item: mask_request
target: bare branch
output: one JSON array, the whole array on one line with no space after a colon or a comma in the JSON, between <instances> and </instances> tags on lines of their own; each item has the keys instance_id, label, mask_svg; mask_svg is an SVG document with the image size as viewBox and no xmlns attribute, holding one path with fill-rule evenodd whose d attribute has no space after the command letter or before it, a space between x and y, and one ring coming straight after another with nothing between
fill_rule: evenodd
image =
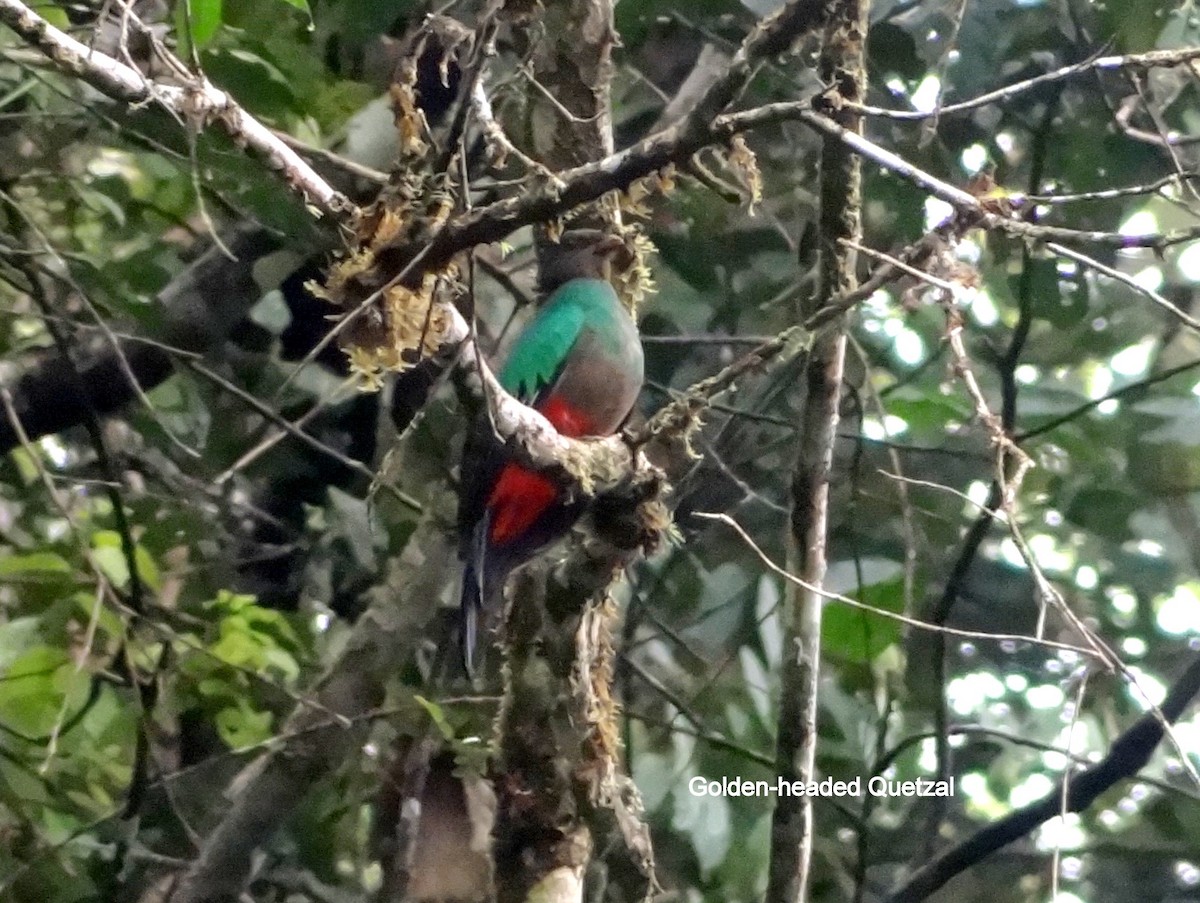
<instances>
[{"instance_id":1,"label":"bare branch","mask_svg":"<svg viewBox=\"0 0 1200 903\"><path fill-rule=\"evenodd\" d=\"M1138 54L1104 56L1067 66L1020 81L969 100L944 106L936 111L895 110L859 104L856 109L863 114L901 120L920 120L963 112L992 104L1001 103L1040 87L1062 81L1078 74L1095 71L1129 70L1134 71L1148 71L1155 68L1167 68L1191 64L1200 57L1200 48L1192 47L1176 50L1161 50Z\"/></svg>"},{"instance_id":2,"label":"bare branch","mask_svg":"<svg viewBox=\"0 0 1200 903\"><path fill-rule=\"evenodd\" d=\"M81 79L108 96L132 104L158 103L190 124L217 122L238 144L250 147L262 155L271 169L282 174L291 187L301 192L308 202L339 219L353 213L355 207L323 179L286 143L248 113L227 93L217 88L203 76L194 76L189 84L182 86L150 81L134 68L84 45L52 25L18 0L0 0L0 20L26 41L40 50L60 69Z\"/></svg>"},{"instance_id":3,"label":"bare branch","mask_svg":"<svg viewBox=\"0 0 1200 903\"><path fill-rule=\"evenodd\" d=\"M1079 418L1109 401L1121 399L1129 395L1136 395L1145 391L1148 387L1173 378L1178 375L1200 368L1200 357L1122 387L1097 398L1084 403L1066 413L1016 435L1016 441L1022 443L1045 434Z\"/></svg>"},{"instance_id":4,"label":"bare branch","mask_svg":"<svg viewBox=\"0 0 1200 903\"><path fill-rule=\"evenodd\" d=\"M1052 241L1046 246L1053 252L1072 260L1109 278L1120 282L1130 287L1166 311L1169 315L1193 330L1200 331L1200 321L1180 308L1158 292L1139 283L1131 276L1113 268L1089 256Z\"/></svg>"},{"instance_id":5,"label":"bare branch","mask_svg":"<svg viewBox=\"0 0 1200 903\"><path fill-rule=\"evenodd\" d=\"M803 582L787 582L782 611L783 649L775 771L782 782L809 782L814 774L818 733L817 724L823 604L821 589L826 573L830 482L840 409L846 346L844 317L835 315L812 345L798 390L801 411L796 458L791 480L788 546L789 571L799 571ZM857 289L856 253L844 243L861 240L861 162L844 136L859 136L862 119L842 102L861 102L866 90L865 46L870 0L824 4L829 16L817 76L830 86L836 131L826 134L821 153L818 288L810 313L837 309L838 296ZM811 797L779 794L772 817L767 903L802 903L808 899L815 831Z\"/></svg>"},{"instance_id":6,"label":"bare branch","mask_svg":"<svg viewBox=\"0 0 1200 903\"><path fill-rule=\"evenodd\" d=\"M959 844L945 851L909 877L907 881L887 898L887 903L916 903L927 898L954 877L1010 843L1027 835L1040 825L1059 815L1064 810L1074 813L1083 812L1103 793L1121 780L1138 774L1163 738L1167 725L1175 724L1200 689L1200 658L1196 658L1171 686L1158 712L1147 712L1115 740L1103 760L1064 778L1068 786L1059 785L1036 802L1020 808L993 822Z\"/></svg>"},{"instance_id":7,"label":"bare branch","mask_svg":"<svg viewBox=\"0 0 1200 903\"><path fill-rule=\"evenodd\" d=\"M1049 650L1069 651L1084 657L1098 660L1098 654L1095 650L1067 643L1042 639L1028 635L988 633L947 627L874 606L835 592L824 589L794 574L770 558L738 522L728 515L721 513L695 512L694 517L726 523L770 571L785 581L807 591L819 595L824 599L846 605L854 609L917 629L947 636L980 641L1027 644Z\"/></svg>"}]
</instances>

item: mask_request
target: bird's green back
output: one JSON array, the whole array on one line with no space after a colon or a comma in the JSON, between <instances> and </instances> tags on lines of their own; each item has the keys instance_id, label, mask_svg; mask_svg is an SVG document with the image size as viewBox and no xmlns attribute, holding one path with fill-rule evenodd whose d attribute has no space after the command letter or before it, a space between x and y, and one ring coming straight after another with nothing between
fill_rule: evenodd
<instances>
[{"instance_id":1,"label":"bird's green back","mask_svg":"<svg viewBox=\"0 0 1200 903\"><path fill-rule=\"evenodd\" d=\"M532 401L542 387L552 384L585 327L605 343L620 341L619 318L626 315L611 285L601 279L579 278L567 282L555 291L514 343L500 376L501 385L510 393L524 402Z\"/></svg>"}]
</instances>

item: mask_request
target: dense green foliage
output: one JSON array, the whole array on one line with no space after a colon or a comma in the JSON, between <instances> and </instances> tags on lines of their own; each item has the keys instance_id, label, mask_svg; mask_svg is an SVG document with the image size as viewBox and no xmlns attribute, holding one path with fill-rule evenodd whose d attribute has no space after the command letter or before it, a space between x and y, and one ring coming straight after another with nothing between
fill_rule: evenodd
<instances>
[{"instance_id":1,"label":"dense green foliage","mask_svg":"<svg viewBox=\"0 0 1200 903\"><path fill-rule=\"evenodd\" d=\"M6 31L0 42L0 381L15 391L62 340L84 361L118 334L157 334L165 315L157 294L194 259L210 226L250 218L278 230L293 254L255 267L263 298L198 369L179 359L170 378L99 422L14 444L0 464L0 900L113 900L164 865L156 856L187 858L221 812L227 779L275 738L285 716L335 657L369 590L393 579L421 507L444 505L465 420L452 391L439 392L392 459L383 458L395 436L374 395L358 395L329 355L295 370L296 285L277 285L316 245L320 225L281 181L215 129L197 133L154 108L128 110L55 71ZM1098 758L1146 707L1130 676L1155 701L1200 647L1200 338L1137 287L1190 311L1200 282L1200 242L1121 251L1113 241L1071 245L1129 280L1124 282L1039 244L975 230L946 254L938 275L957 281L969 368L1033 462L1015 501L1016 523L1046 577L1129 668L1109 674L1083 655L1030 642L950 637L944 687L934 672L931 634L833 602L826 609L818 771L825 776L910 778L932 772L936 700L948 699L957 789L935 838L931 800L818 800L814 900L878 899L934 850L1054 787L1070 754ZM777 607L784 585L729 527L692 516L709 510L732 514L772 560L782 563L799 396L796 361L754 374L709 413L692 476L678 486L680 539L628 574L617 677L629 767L644 797L662 884L685 900L757 901L765 889L771 800L694 796L691 777L771 779L781 646ZM992 439L959 372L938 292L912 280L891 282L850 314L851 348L833 486L828 589L876 607L927 619L951 578L960 589L947 624L959 630L1034 636L1078 647L1087 643L1055 610L1042 611L1035 577L1005 524L993 522L962 578L952 578L997 467ZM997 198L1038 223L1136 236L1196 226L1196 183L1167 180L1200 166L1196 143L1162 141L1200 128L1196 72L1186 67L1078 72L986 105L913 122L869 115L865 135L935 177L960 187L988 172ZM689 177L645 203L657 290L639 311L648 368L642 413L793 323L811 292L819 137L797 122L748 134L761 174L762 200L732 200ZM871 105L905 111L955 103L1095 56L1194 46L1200 37L1196 7L1181 0L967 0L960 23L955 2L876 0L869 39ZM165 17L168 41L262 121L313 145L351 148L364 139L352 114L382 93L379 35L402 35L426 10L413 0L193 0ZM1200 791L1180 761L1200 767L1200 715L1189 713L1138 780L1119 784L1086 813L1047 825L972 869L940 899L1048 900L1055 866L1060 903L1194 899L1200 884ZM408 719L431 716L448 736L487 731L495 703L431 676L452 635L441 622L425 649L403 667L364 754L316 786L280 833L265 841L255 899L367 899L379 878L367 827L397 708ZM619 147L647 133L706 45L730 54L770 1L621 0L613 121ZM891 254L914 242L948 212L921 188L865 162L864 243ZM291 438L241 465L239 458L274 430L247 396L293 420L326 398L312 434L376 471L393 492ZM739 107L813 93L812 74L793 58L764 66ZM515 304L500 282L477 273L476 310L497 336ZM520 232L500 265L528 286L530 236ZM729 193L746 173L701 155ZM510 72L499 92L514 107L530 84ZM66 28L68 13L51 3L39 12ZM458 588L448 584L438 602L452 612Z\"/></svg>"}]
</instances>

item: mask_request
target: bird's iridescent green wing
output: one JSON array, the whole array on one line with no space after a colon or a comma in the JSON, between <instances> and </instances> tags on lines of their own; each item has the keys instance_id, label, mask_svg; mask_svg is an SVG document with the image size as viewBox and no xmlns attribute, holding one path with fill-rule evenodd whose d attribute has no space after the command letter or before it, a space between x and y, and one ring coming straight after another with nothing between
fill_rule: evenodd
<instances>
[{"instance_id":1,"label":"bird's iridescent green wing","mask_svg":"<svg viewBox=\"0 0 1200 903\"><path fill-rule=\"evenodd\" d=\"M523 332L512 348L500 377L501 383L505 389L523 402L530 403L547 387L553 385L584 329L606 319L602 314L618 303L614 291L608 283L593 279L576 279L560 287L550 298Z\"/></svg>"}]
</instances>

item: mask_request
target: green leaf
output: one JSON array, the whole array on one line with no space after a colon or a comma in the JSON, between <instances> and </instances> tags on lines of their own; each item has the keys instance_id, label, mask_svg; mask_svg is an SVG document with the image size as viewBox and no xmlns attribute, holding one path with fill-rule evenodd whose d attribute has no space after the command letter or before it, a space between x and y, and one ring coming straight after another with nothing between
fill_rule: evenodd
<instances>
[{"instance_id":1,"label":"green leaf","mask_svg":"<svg viewBox=\"0 0 1200 903\"><path fill-rule=\"evenodd\" d=\"M443 736L445 740L452 741L455 737L454 729L447 719L441 707L420 695L414 695L415 700L428 714Z\"/></svg>"},{"instance_id":2,"label":"green leaf","mask_svg":"<svg viewBox=\"0 0 1200 903\"><path fill-rule=\"evenodd\" d=\"M222 700L231 700L237 697L237 688L217 677L208 677L199 681L195 686L196 691L202 696Z\"/></svg>"},{"instance_id":3,"label":"green leaf","mask_svg":"<svg viewBox=\"0 0 1200 903\"><path fill-rule=\"evenodd\" d=\"M243 748L262 743L271 737L272 716L270 712L258 712L248 706L243 699L237 707L227 707L218 712L215 719L216 726L223 741L233 749Z\"/></svg>"},{"instance_id":4,"label":"green leaf","mask_svg":"<svg viewBox=\"0 0 1200 903\"><path fill-rule=\"evenodd\" d=\"M129 580L128 562L120 534L110 530L99 530L92 535L93 555L107 577L118 586L124 586ZM161 588L161 574L151 554L139 544L134 545L134 560L140 580L155 592Z\"/></svg>"},{"instance_id":5,"label":"green leaf","mask_svg":"<svg viewBox=\"0 0 1200 903\"><path fill-rule=\"evenodd\" d=\"M89 189L83 186L77 186L75 190L81 202L87 207L109 219L119 228L127 224L127 211L120 201L107 192Z\"/></svg>"},{"instance_id":6,"label":"green leaf","mask_svg":"<svg viewBox=\"0 0 1200 903\"><path fill-rule=\"evenodd\" d=\"M32 617L22 617L0 624L0 671L7 668L14 662L28 649L35 645L40 636L40 626L39 619Z\"/></svg>"},{"instance_id":7,"label":"green leaf","mask_svg":"<svg viewBox=\"0 0 1200 903\"><path fill-rule=\"evenodd\" d=\"M222 661L233 666L256 669L264 663L263 647L254 634L244 629L230 626L230 621L222 623L222 636L210 649L211 654Z\"/></svg>"},{"instance_id":8,"label":"green leaf","mask_svg":"<svg viewBox=\"0 0 1200 903\"><path fill-rule=\"evenodd\" d=\"M97 531L92 538L92 557L105 576L118 588L123 588L129 583L130 573L119 535L113 531Z\"/></svg>"},{"instance_id":9,"label":"green leaf","mask_svg":"<svg viewBox=\"0 0 1200 903\"><path fill-rule=\"evenodd\" d=\"M826 606L822 621L822 640L824 648L833 655L867 664L900 638L901 630L899 622L833 601ZM903 582L900 563L880 558L865 558L859 562L863 583L861 587L857 586L857 570L852 562L835 562L830 567L826 583L828 588L868 605L892 612L900 612L903 607Z\"/></svg>"},{"instance_id":10,"label":"green leaf","mask_svg":"<svg viewBox=\"0 0 1200 903\"><path fill-rule=\"evenodd\" d=\"M0 799L4 799L11 806L27 805L33 803L46 804L51 801L45 782L39 780L35 770L20 766L0 757Z\"/></svg>"},{"instance_id":11,"label":"green leaf","mask_svg":"<svg viewBox=\"0 0 1200 903\"><path fill-rule=\"evenodd\" d=\"M357 113L369 104L376 96L376 92L368 85L351 81L338 81L331 84L322 84L307 97L309 113L316 121L322 132L331 133L342 127Z\"/></svg>"},{"instance_id":12,"label":"green leaf","mask_svg":"<svg viewBox=\"0 0 1200 903\"><path fill-rule=\"evenodd\" d=\"M259 53L235 47L227 48L217 44L204 53L204 69L212 80L234 96L252 113L272 121L283 121L294 110L297 100L290 81L275 64Z\"/></svg>"},{"instance_id":13,"label":"green leaf","mask_svg":"<svg viewBox=\"0 0 1200 903\"><path fill-rule=\"evenodd\" d=\"M255 597L251 595L233 593L226 590L220 590L216 598L205 603L205 608L215 610L223 616L239 613L255 603Z\"/></svg>"},{"instance_id":14,"label":"green leaf","mask_svg":"<svg viewBox=\"0 0 1200 903\"><path fill-rule=\"evenodd\" d=\"M111 607L98 603L95 588L90 588L84 591L78 591L71 596L70 616L80 623L88 624L95 616L97 623L97 635L100 639L97 642L102 644L105 637L121 640L125 633L125 626L120 614Z\"/></svg>"},{"instance_id":15,"label":"green leaf","mask_svg":"<svg viewBox=\"0 0 1200 903\"><path fill-rule=\"evenodd\" d=\"M297 683L301 674L299 665L295 658L283 650L277 647L269 647L264 649L264 669L280 674L287 683Z\"/></svg>"},{"instance_id":16,"label":"green leaf","mask_svg":"<svg viewBox=\"0 0 1200 903\"><path fill-rule=\"evenodd\" d=\"M1154 49L1164 24L1164 12L1176 5L1168 0L1112 0L1102 5L1098 5L1105 30L1113 35L1116 40L1115 52L1139 52Z\"/></svg>"},{"instance_id":17,"label":"green leaf","mask_svg":"<svg viewBox=\"0 0 1200 903\"><path fill-rule=\"evenodd\" d=\"M139 577L150 589L156 592L161 589L161 575L152 555L138 543L135 547L135 563Z\"/></svg>"},{"instance_id":18,"label":"green leaf","mask_svg":"<svg viewBox=\"0 0 1200 903\"><path fill-rule=\"evenodd\" d=\"M37 12L41 16L49 23L54 26L63 30L68 30L73 26L65 10L46 4L37 6Z\"/></svg>"},{"instance_id":19,"label":"green leaf","mask_svg":"<svg viewBox=\"0 0 1200 903\"><path fill-rule=\"evenodd\" d=\"M42 575L55 575L70 574L72 569L69 563L59 555L49 552L35 552L22 555L13 555L0 558L0 579L7 577L22 577Z\"/></svg>"},{"instance_id":20,"label":"green leaf","mask_svg":"<svg viewBox=\"0 0 1200 903\"><path fill-rule=\"evenodd\" d=\"M63 650L45 646L35 646L18 657L0 678L0 722L26 735L41 735L49 732L62 707L63 695L58 676L60 669L70 668L70 661Z\"/></svg>"},{"instance_id":21,"label":"green leaf","mask_svg":"<svg viewBox=\"0 0 1200 903\"><path fill-rule=\"evenodd\" d=\"M190 34L193 45L198 48L202 48L210 42L222 22L222 0L186 0L186 4L180 4L180 9L186 5L191 28Z\"/></svg>"},{"instance_id":22,"label":"green leaf","mask_svg":"<svg viewBox=\"0 0 1200 903\"><path fill-rule=\"evenodd\" d=\"M247 628L259 634L269 637L276 644L293 648L298 648L300 641L295 631L283 613L264 608L255 603L244 610L241 614Z\"/></svg>"}]
</instances>

